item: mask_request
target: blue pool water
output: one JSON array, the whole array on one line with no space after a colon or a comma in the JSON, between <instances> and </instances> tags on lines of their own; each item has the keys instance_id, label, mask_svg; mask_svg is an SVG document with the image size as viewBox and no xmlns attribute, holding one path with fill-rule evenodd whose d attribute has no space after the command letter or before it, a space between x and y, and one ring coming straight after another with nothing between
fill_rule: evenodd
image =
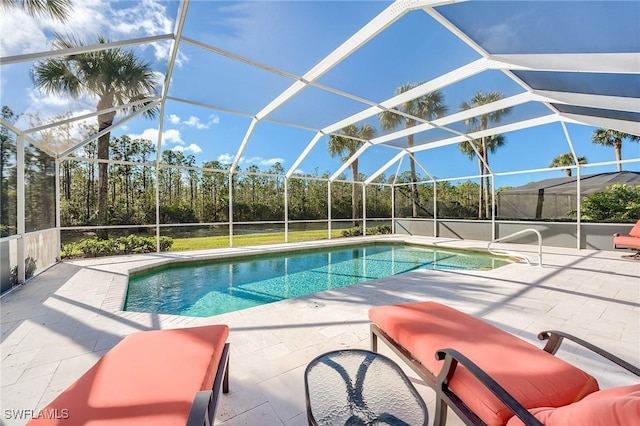
<instances>
[{"instance_id":1,"label":"blue pool water","mask_svg":"<svg viewBox=\"0 0 640 426\"><path fill-rule=\"evenodd\" d=\"M228 260L186 264L130 276L125 311L147 312L202 317L220 314L351 285L419 269L457 270L480 269L493 269L509 262L505 259L476 253L451 251L420 246L376 244L335 248Z\"/></svg>"}]
</instances>

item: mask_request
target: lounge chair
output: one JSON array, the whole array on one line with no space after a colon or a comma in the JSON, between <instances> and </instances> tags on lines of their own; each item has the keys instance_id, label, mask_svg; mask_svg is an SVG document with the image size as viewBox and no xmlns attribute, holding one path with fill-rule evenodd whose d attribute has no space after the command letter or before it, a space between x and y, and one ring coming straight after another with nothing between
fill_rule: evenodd
<instances>
[{"instance_id":1,"label":"lounge chair","mask_svg":"<svg viewBox=\"0 0 640 426\"><path fill-rule=\"evenodd\" d=\"M618 233L614 234L613 245L614 243L614 249L629 249L636 250L635 257L640 257L640 220L638 220L631 230L627 236L622 236Z\"/></svg>"},{"instance_id":2,"label":"lounge chair","mask_svg":"<svg viewBox=\"0 0 640 426\"><path fill-rule=\"evenodd\" d=\"M640 369L586 342L560 332L542 332L538 337L549 342L541 349L479 319L433 301L409 304L373 307L368 311L371 322L371 349L377 352L377 340L381 339L436 392L436 410L434 414L434 425L445 425L448 406L467 424L480 425L555 424L548 419L566 418L566 414L548 410L567 410L571 407L589 418L597 418L593 411L600 405L616 408L597 414L605 417L602 423L608 426L640 418L640 385L601 391L595 378L578 368L554 356L563 339L567 338L581 344L621 366L639 377ZM621 403L613 405L612 398Z\"/></svg>"},{"instance_id":3,"label":"lounge chair","mask_svg":"<svg viewBox=\"0 0 640 426\"><path fill-rule=\"evenodd\" d=\"M210 325L183 329L144 331L128 336L110 350L87 372L36 415L28 425L125 425L213 425L218 395L222 387L224 393L228 393L228 359L229 343L225 343L229 333L227 325Z\"/></svg>"}]
</instances>

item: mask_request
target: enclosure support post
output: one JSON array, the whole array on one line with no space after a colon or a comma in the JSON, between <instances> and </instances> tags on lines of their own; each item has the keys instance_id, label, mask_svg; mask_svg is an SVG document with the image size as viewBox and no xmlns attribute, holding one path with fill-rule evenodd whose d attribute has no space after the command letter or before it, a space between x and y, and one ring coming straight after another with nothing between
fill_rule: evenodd
<instances>
[{"instance_id":1,"label":"enclosure support post","mask_svg":"<svg viewBox=\"0 0 640 426\"><path fill-rule=\"evenodd\" d=\"M437 214L437 184L436 180L432 180L433 186L433 237L436 238L438 237Z\"/></svg>"},{"instance_id":2,"label":"enclosure support post","mask_svg":"<svg viewBox=\"0 0 640 426\"><path fill-rule=\"evenodd\" d=\"M56 158L55 163L55 203L55 227L58 238L58 245L57 249L61 248L60 247L61 237L61 233L60 229L61 225L61 220L60 197L60 160ZM56 261L61 258L56 254Z\"/></svg>"},{"instance_id":3,"label":"enclosure support post","mask_svg":"<svg viewBox=\"0 0 640 426\"><path fill-rule=\"evenodd\" d=\"M289 242L288 234L289 228L289 224L288 203L288 179L285 175L284 180L284 209L285 231L285 243Z\"/></svg>"},{"instance_id":4,"label":"enclosure support post","mask_svg":"<svg viewBox=\"0 0 640 426\"><path fill-rule=\"evenodd\" d=\"M363 228L363 236L366 236L367 223L366 210L366 184L363 183L362 188L362 208Z\"/></svg>"},{"instance_id":5,"label":"enclosure support post","mask_svg":"<svg viewBox=\"0 0 640 426\"><path fill-rule=\"evenodd\" d=\"M396 234L396 227L395 206L395 184L391 184L391 210L392 230L392 234Z\"/></svg>"},{"instance_id":6,"label":"enclosure support post","mask_svg":"<svg viewBox=\"0 0 640 426\"><path fill-rule=\"evenodd\" d=\"M576 220L577 234L577 249L580 250L582 245L581 240L581 170L579 165L576 170L577 179L576 182L577 190L576 197L577 203L576 210L577 216Z\"/></svg>"},{"instance_id":7,"label":"enclosure support post","mask_svg":"<svg viewBox=\"0 0 640 426\"><path fill-rule=\"evenodd\" d=\"M156 249L158 253L160 249L159 247L160 235L160 198L159 194L160 178L159 160L157 159L155 169L156 176L155 189L155 217L156 239ZM161 148L158 142L158 151Z\"/></svg>"},{"instance_id":8,"label":"enclosure support post","mask_svg":"<svg viewBox=\"0 0 640 426\"><path fill-rule=\"evenodd\" d=\"M579 160L574 148L572 141L565 122L561 121L562 128L566 139L573 157L574 162L576 166L576 173L577 177L576 184L576 199L577 203L576 210L577 215L576 226L576 238L577 250L581 249L581 180L581 169Z\"/></svg>"},{"instance_id":9,"label":"enclosure support post","mask_svg":"<svg viewBox=\"0 0 640 426\"><path fill-rule=\"evenodd\" d=\"M331 181L327 181L328 190L327 195L328 220L328 239L331 239L332 231L332 225L331 221L332 215L332 207L331 186Z\"/></svg>"},{"instance_id":10,"label":"enclosure support post","mask_svg":"<svg viewBox=\"0 0 640 426\"><path fill-rule=\"evenodd\" d=\"M158 139L156 145L155 176L156 174L155 185L155 218L156 248L156 252L160 253L160 235L161 237L160 228L160 164L162 145L163 114L164 108L161 107L158 135Z\"/></svg>"},{"instance_id":11,"label":"enclosure support post","mask_svg":"<svg viewBox=\"0 0 640 426\"><path fill-rule=\"evenodd\" d=\"M229 247L233 247L233 191L233 172L229 172L228 180L229 184L229 207L228 205L229 211Z\"/></svg>"},{"instance_id":12,"label":"enclosure support post","mask_svg":"<svg viewBox=\"0 0 640 426\"><path fill-rule=\"evenodd\" d=\"M19 237L17 241L17 283L25 283L25 193L25 162L24 139L24 135L21 133L17 135L16 155L17 193L17 233Z\"/></svg>"},{"instance_id":13,"label":"enclosure support post","mask_svg":"<svg viewBox=\"0 0 640 426\"><path fill-rule=\"evenodd\" d=\"M491 205L492 206L491 210L491 240L493 241L496 237L496 228L495 213L496 207L495 200L496 202L495 195L495 176L492 172L491 177L491 190L492 188L491 194L492 198Z\"/></svg>"}]
</instances>

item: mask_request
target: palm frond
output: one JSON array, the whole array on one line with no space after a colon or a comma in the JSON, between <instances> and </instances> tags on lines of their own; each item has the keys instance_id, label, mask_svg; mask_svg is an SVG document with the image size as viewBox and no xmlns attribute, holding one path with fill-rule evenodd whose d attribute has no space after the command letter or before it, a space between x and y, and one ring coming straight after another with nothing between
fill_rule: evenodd
<instances>
[{"instance_id":1,"label":"palm frond","mask_svg":"<svg viewBox=\"0 0 640 426\"><path fill-rule=\"evenodd\" d=\"M20 8L33 17L43 16L49 16L61 22L66 22L73 7L71 0L1 0L0 5L2 9L13 9Z\"/></svg>"},{"instance_id":2,"label":"palm frond","mask_svg":"<svg viewBox=\"0 0 640 426\"><path fill-rule=\"evenodd\" d=\"M32 70L32 78L36 87L51 94L69 95L75 98L83 95L92 94L99 96L99 109L123 105L155 95L156 77L149 63L144 62L136 57L133 51L116 48L97 51L88 52L39 61ZM53 47L59 49L66 49L88 45L87 42L73 35L56 34L56 38L53 43ZM96 35L96 41L100 44L104 44L110 41L102 35ZM157 112L154 108L144 113L152 118ZM132 109L142 108L146 105L142 105Z\"/></svg>"},{"instance_id":3,"label":"palm frond","mask_svg":"<svg viewBox=\"0 0 640 426\"><path fill-rule=\"evenodd\" d=\"M387 130L391 130L396 128L400 126L404 121L404 117L396 113L392 110L388 110L379 114L378 117L380 123L383 129Z\"/></svg>"},{"instance_id":4,"label":"palm frond","mask_svg":"<svg viewBox=\"0 0 640 426\"><path fill-rule=\"evenodd\" d=\"M376 136L377 130L369 124L364 124L360 126L353 124L341 129L339 134L329 136L328 147L329 152L332 157L342 156L342 162L346 161L357 152L364 143L363 140L369 140Z\"/></svg>"},{"instance_id":5,"label":"palm frond","mask_svg":"<svg viewBox=\"0 0 640 426\"><path fill-rule=\"evenodd\" d=\"M481 142L477 140L472 140L474 141L464 141L458 144L458 147L461 152L467 156L470 160L473 160L476 156L476 150L474 149L474 145L475 146L477 150L478 148L481 143ZM481 151L481 149L478 150Z\"/></svg>"}]
</instances>

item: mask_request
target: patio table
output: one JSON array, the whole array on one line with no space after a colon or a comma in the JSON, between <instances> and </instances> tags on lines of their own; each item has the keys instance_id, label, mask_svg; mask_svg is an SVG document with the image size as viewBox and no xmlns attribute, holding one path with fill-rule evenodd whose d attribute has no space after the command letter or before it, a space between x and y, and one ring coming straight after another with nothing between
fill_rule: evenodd
<instances>
[{"instance_id":1,"label":"patio table","mask_svg":"<svg viewBox=\"0 0 640 426\"><path fill-rule=\"evenodd\" d=\"M418 392L398 365L383 355L365 350L351 349L334 351L320 355L310 362L305 371L305 392L308 422L312 425L428 425L428 414L426 406Z\"/></svg>"}]
</instances>

